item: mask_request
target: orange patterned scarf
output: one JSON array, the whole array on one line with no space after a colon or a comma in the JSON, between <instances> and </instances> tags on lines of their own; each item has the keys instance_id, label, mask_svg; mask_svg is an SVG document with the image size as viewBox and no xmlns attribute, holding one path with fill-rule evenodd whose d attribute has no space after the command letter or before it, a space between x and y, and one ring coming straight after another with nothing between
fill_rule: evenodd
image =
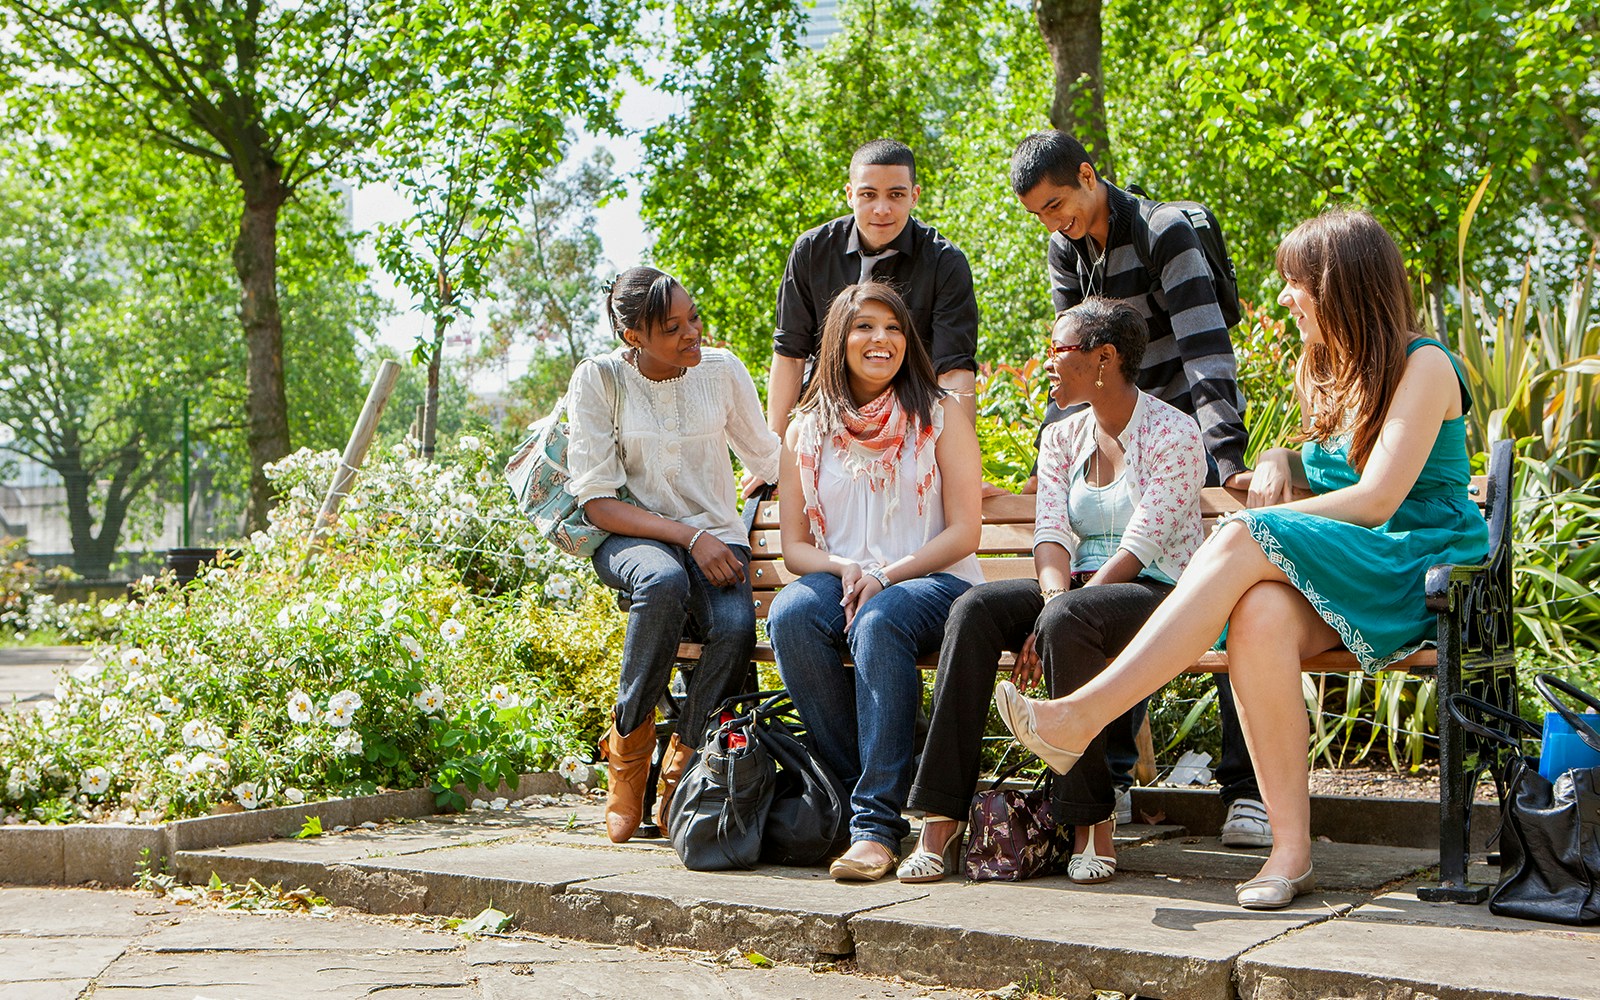
<instances>
[{"instance_id":1,"label":"orange patterned scarf","mask_svg":"<svg viewBox=\"0 0 1600 1000\"><path fill-rule=\"evenodd\" d=\"M886 492L885 525L898 508L897 471L909 436L916 463L918 515L926 514L926 501L933 487L936 471L934 444L942 411L935 403L935 419L927 425L914 426L891 387L854 413L847 413L843 424L826 433L816 410L803 413L796 418L801 424L797 442L797 456L806 513L816 545L826 551L826 521L819 494L823 446L831 446L853 481L865 478L870 492Z\"/></svg>"}]
</instances>

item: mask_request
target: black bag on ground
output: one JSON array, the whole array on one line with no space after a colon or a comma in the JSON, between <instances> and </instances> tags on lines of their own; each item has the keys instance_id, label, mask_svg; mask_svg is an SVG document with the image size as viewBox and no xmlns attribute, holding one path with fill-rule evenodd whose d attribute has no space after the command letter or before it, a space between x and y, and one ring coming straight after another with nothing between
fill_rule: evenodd
<instances>
[{"instance_id":1,"label":"black bag on ground","mask_svg":"<svg viewBox=\"0 0 1600 1000\"><path fill-rule=\"evenodd\" d=\"M668 836L686 867L697 871L755 867L756 861L795 866L812 866L843 850L848 838L848 797L831 771L818 759L785 691L770 691L736 696L722 703L708 718L705 739L689 765L669 807Z\"/></svg>"},{"instance_id":2,"label":"black bag on ground","mask_svg":"<svg viewBox=\"0 0 1600 1000\"><path fill-rule=\"evenodd\" d=\"M712 725L689 764L668 806L668 829L672 845L687 868L706 871L753 868L760 858L763 834L774 792L776 767L763 742L755 736L757 728L753 715L742 715L723 723L720 709L712 715Z\"/></svg>"},{"instance_id":3,"label":"black bag on ground","mask_svg":"<svg viewBox=\"0 0 1600 1000\"><path fill-rule=\"evenodd\" d=\"M1501 807L1500 843L1501 876L1489 899L1490 910L1498 915L1575 925L1600 924L1600 768L1572 768L1552 782L1540 774L1533 762L1523 755L1518 734L1538 739L1541 731L1516 715L1466 695L1453 694L1446 707L1467 731L1510 747L1502 773L1496 775ZM1549 674L1539 674L1534 683L1589 745L1600 751L1600 734L1564 705L1551 691L1552 687L1599 710L1600 703ZM1502 731L1471 717L1467 711L1505 723L1511 729Z\"/></svg>"},{"instance_id":4,"label":"black bag on ground","mask_svg":"<svg viewBox=\"0 0 1600 1000\"><path fill-rule=\"evenodd\" d=\"M758 735L777 765L776 787L762 843L761 860L775 864L795 866L814 866L840 853L848 846L850 813L847 793L815 752L808 736L802 729L792 702L785 696L779 701L764 703L758 710Z\"/></svg>"}]
</instances>

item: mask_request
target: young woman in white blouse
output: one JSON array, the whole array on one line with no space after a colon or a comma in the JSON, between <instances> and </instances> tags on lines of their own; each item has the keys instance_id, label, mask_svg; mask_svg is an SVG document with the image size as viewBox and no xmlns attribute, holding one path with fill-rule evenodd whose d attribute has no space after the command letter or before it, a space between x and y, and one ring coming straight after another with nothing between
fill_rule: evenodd
<instances>
[{"instance_id":1,"label":"young woman in white blouse","mask_svg":"<svg viewBox=\"0 0 1600 1000\"><path fill-rule=\"evenodd\" d=\"M702 733L708 712L738 689L753 651L755 620L748 574L749 543L736 506L729 447L753 474L769 479L777 473L780 440L766 425L754 384L744 365L727 350L702 346L702 322L687 291L671 276L650 267L635 267L618 276L606 295L606 314L623 347L577 367L569 388L571 491L592 524L610 533L592 557L599 579L631 600L613 725L600 744L608 763L607 834L614 843L629 840L642 819L644 794L655 736L655 707L668 686L685 619L693 618L706 645L690 678L678 728L661 764L656 821L663 822L670 798ZM624 486L632 502L618 499Z\"/></svg>"},{"instance_id":2,"label":"young woman in white blouse","mask_svg":"<svg viewBox=\"0 0 1600 1000\"><path fill-rule=\"evenodd\" d=\"M901 815L911 775L915 719L922 690L917 656L937 649L951 602L983 577L974 556L981 527L979 450L973 426L956 401L939 388L925 347L900 297L886 284L868 282L844 288L832 301L825 321L816 368L786 433L780 476L780 523L786 568L802 577L778 592L767 623L781 675L824 761L851 791L850 847L829 869L835 879L871 882L890 871L909 825Z\"/></svg>"},{"instance_id":3,"label":"young woman in white blouse","mask_svg":"<svg viewBox=\"0 0 1600 1000\"><path fill-rule=\"evenodd\" d=\"M954 868L975 783L991 685L1004 648L1018 652L1012 677L1022 686L1044 676L1053 694L1064 695L1096 676L1135 634L1169 592L1202 539L1199 495L1207 470L1197 421L1135 386L1148 335L1144 320L1134 308L1120 301L1093 297L1057 317L1045 363L1053 400L1061 408L1089 404L1046 428L1041 438L1034 557L1038 579L1002 580L968 590L952 609L940 657L930 729L909 802L926 813L918 848L897 871L901 882L936 881ZM1103 732L1090 743L1082 763L1053 786L1056 822L1077 828L1067 875L1076 883L1103 882L1114 876L1115 789L1105 762Z\"/></svg>"}]
</instances>

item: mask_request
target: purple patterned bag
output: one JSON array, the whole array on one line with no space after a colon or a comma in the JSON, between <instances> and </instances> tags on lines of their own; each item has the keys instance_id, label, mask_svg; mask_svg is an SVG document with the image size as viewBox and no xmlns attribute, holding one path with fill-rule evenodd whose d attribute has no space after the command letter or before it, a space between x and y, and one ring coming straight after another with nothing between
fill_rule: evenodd
<instances>
[{"instance_id":1,"label":"purple patterned bag","mask_svg":"<svg viewBox=\"0 0 1600 1000\"><path fill-rule=\"evenodd\" d=\"M977 792L974 796L969 815L969 838L965 863L967 876L974 881L1019 881L1052 873L1065 863L1071 853L1071 843L1054 822L1048 785L1043 779L1027 791L999 788L1024 763L1020 761L996 778L990 789Z\"/></svg>"}]
</instances>

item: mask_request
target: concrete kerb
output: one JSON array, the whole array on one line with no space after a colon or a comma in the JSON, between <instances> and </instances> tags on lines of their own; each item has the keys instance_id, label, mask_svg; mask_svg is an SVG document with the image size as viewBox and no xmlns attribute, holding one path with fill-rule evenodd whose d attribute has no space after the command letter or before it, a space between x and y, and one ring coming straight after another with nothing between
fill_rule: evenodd
<instances>
[{"instance_id":1,"label":"concrete kerb","mask_svg":"<svg viewBox=\"0 0 1600 1000\"><path fill-rule=\"evenodd\" d=\"M313 817L327 830L398 818L416 818L441 812L428 789L412 789L144 825L130 824L83 824L0 827L0 885L73 885L91 882L125 886L135 883L141 863L160 871L179 852L263 841L298 834ZM514 798L566 792L569 785L556 774L522 774L515 786L503 784L493 791L480 790L476 796ZM454 791L467 796L466 787L457 785Z\"/></svg>"}]
</instances>

